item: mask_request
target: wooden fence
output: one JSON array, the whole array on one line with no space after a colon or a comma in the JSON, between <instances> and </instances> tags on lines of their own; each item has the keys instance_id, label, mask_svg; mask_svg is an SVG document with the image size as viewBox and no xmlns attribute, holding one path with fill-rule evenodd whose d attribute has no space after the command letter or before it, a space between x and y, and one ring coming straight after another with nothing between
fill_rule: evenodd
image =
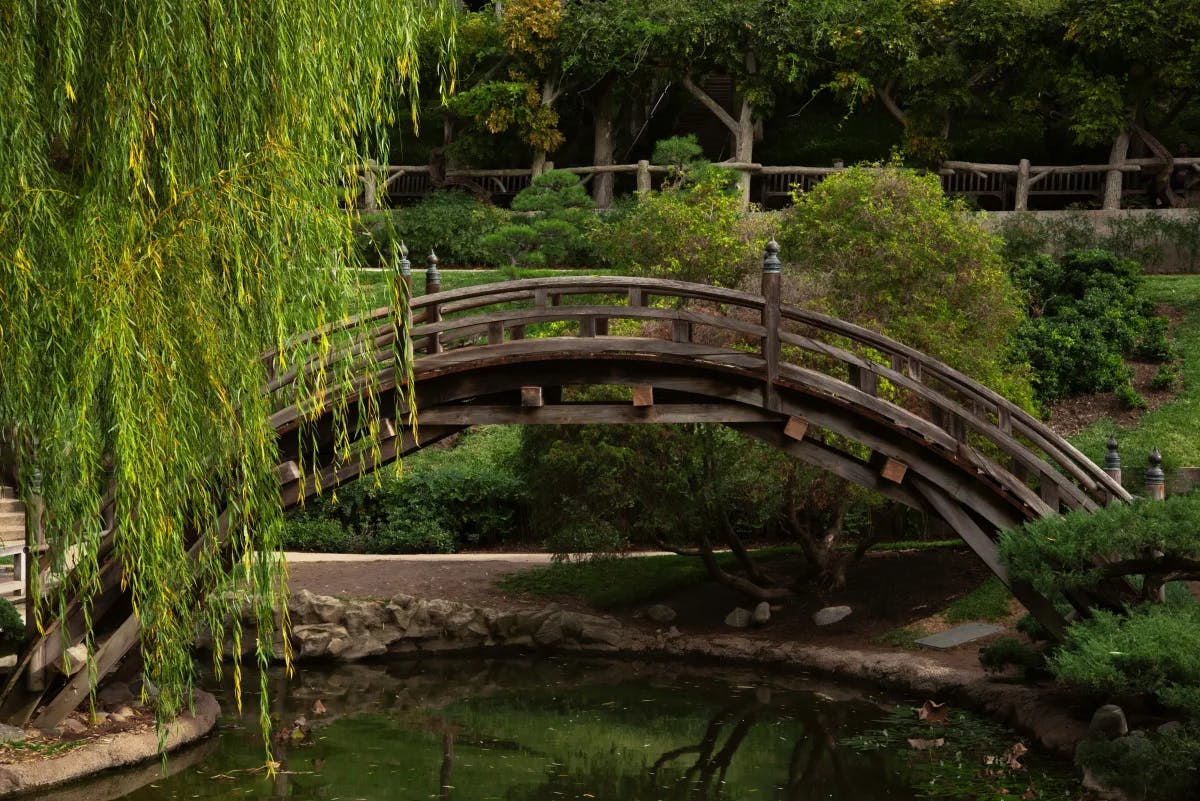
<instances>
[{"instance_id":1,"label":"wooden fence","mask_svg":"<svg viewBox=\"0 0 1200 801\"><path fill-rule=\"evenodd\" d=\"M1178 158L1169 163L1159 158L1128 159L1116 164L1062 165L1033 165L1026 158L1015 164L1003 164L945 161L937 171L946 194L968 197L993 210L1028 210L1031 206L1094 202L1106 209L1120 209L1122 197L1140 195L1150 199L1157 185L1166 185L1170 171L1178 167L1189 168L1188 185L1200 184L1200 157ZM380 195L400 201L423 197L438 188L459 186L496 199L509 199L531 183L532 173L529 169L449 169L435 181L429 165L378 165L365 172L361 204L364 209L377 209ZM720 166L748 173L757 180L751 192L767 208L788 203L793 187L806 190L845 167L774 166L751 163L723 162ZM563 168L588 180L600 173L634 175L637 192L650 191L670 170L643 160L637 163ZM545 169L554 169L553 162L548 162Z\"/></svg>"}]
</instances>

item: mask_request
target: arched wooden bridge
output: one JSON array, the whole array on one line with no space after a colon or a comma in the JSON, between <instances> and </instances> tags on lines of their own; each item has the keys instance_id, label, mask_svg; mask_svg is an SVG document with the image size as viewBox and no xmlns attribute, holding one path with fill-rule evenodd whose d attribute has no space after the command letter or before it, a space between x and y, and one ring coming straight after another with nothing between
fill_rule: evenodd
<instances>
[{"instance_id":1,"label":"arched wooden bridge","mask_svg":"<svg viewBox=\"0 0 1200 801\"><path fill-rule=\"evenodd\" d=\"M622 277L578 277L519 280L417 296L411 302L409 370L404 369L393 310L384 308L351 324L363 335L325 358L286 372L265 355L279 441L281 499L285 508L467 427L481 424L721 423L776 446L790 455L944 520L997 575L1008 582L995 545L997 530L1064 510L1091 509L1131 497L1118 483L1045 425L993 391L920 352L853 324L780 302L779 260L768 249L760 294L665 280ZM137 622L127 613L95 654L102 675L136 644ZM321 372L339 371L355 377L349 390L324 393L322 404L296 403L298 384ZM563 388L577 385L629 386L632 400L606 403L564 402ZM36 722L53 722L87 695L86 679L78 677L60 691ZM1016 585L1012 591L1043 623L1060 632L1063 621L1052 605L1028 587ZM397 390L412 389L419 424L416 429L377 412L396 408ZM353 447L343 431L377 430L380 447ZM40 661L52 661L60 647L47 640ZM335 406L350 418L344 428L333 424ZM122 606L99 599L97 613ZM332 333L329 329L306 336L312 341ZM115 570L109 594L117 594Z\"/></svg>"}]
</instances>

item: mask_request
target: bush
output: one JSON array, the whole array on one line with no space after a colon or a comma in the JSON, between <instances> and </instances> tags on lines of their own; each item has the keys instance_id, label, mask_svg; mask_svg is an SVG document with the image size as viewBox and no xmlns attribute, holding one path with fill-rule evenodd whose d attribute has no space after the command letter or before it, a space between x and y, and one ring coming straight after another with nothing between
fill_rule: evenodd
<instances>
[{"instance_id":1,"label":"bush","mask_svg":"<svg viewBox=\"0 0 1200 801\"><path fill-rule=\"evenodd\" d=\"M1076 762L1090 772L1104 787L1122 790L1131 798L1139 798L1145 801L1173 801L1200 798L1200 723L1194 722L1170 732L1146 736L1129 736L1110 741L1101 739L1081 741L1077 749Z\"/></svg>"},{"instance_id":2,"label":"bush","mask_svg":"<svg viewBox=\"0 0 1200 801\"><path fill-rule=\"evenodd\" d=\"M614 215L595 231L591 240L618 271L730 287L738 285L761 253L762 242L748 243L739 236L740 213L738 195L731 187L731 174L727 169L707 168L695 173L689 180L667 185L661 191L651 193L621 215Z\"/></svg>"},{"instance_id":3,"label":"bush","mask_svg":"<svg viewBox=\"0 0 1200 801\"><path fill-rule=\"evenodd\" d=\"M400 474L390 470L343 485L334 495L311 502L305 516L316 521L304 524L296 536L306 536L312 545L305 550L350 550L374 553L450 552L465 547L490 546L522 537L526 515L525 484L514 468L519 439L518 427L488 427L475 430L461 437L456 448L424 451L409 458ZM336 526L342 538L335 537L332 529L317 526L315 522Z\"/></svg>"},{"instance_id":4,"label":"bush","mask_svg":"<svg viewBox=\"0 0 1200 801\"><path fill-rule=\"evenodd\" d=\"M566 171L552 170L535 177L530 186L518 192L511 205L515 214L512 221L484 237L482 243L492 262L509 266L538 267L573 267L592 264L596 261L587 233L597 225L592 200L580 183L578 176Z\"/></svg>"},{"instance_id":5,"label":"bush","mask_svg":"<svg viewBox=\"0 0 1200 801\"><path fill-rule=\"evenodd\" d=\"M1024 678L1045 671L1045 658L1042 653L1015 637L1004 637L982 648L979 654L979 663L989 672L999 672L1010 666L1016 667Z\"/></svg>"},{"instance_id":6,"label":"bush","mask_svg":"<svg viewBox=\"0 0 1200 801\"><path fill-rule=\"evenodd\" d=\"M362 541L350 534L338 521L300 514L287 520L284 527L284 546L286 550L309 552L336 553L345 552L350 553L362 551Z\"/></svg>"},{"instance_id":7,"label":"bush","mask_svg":"<svg viewBox=\"0 0 1200 801\"><path fill-rule=\"evenodd\" d=\"M1150 305L1143 295L1143 278L1137 264L1104 251L1092 250L1071 252L1059 262L1048 256L1020 260L1012 266L1013 281L1026 292L1030 318L1014 335L1013 350L1018 360L1032 364L1034 385L1040 399L1049 402L1075 394L1119 389L1130 408L1138 407L1139 398L1129 385L1131 372L1125 365L1125 356L1137 353L1154 355L1169 354L1170 347L1165 338L1165 322L1152 322Z\"/></svg>"},{"instance_id":8,"label":"bush","mask_svg":"<svg viewBox=\"0 0 1200 801\"><path fill-rule=\"evenodd\" d=\"M1008 339L1024 318L1018 293L1014 291L1000 256L1000 238L985 231L961 201L946 198L936 175L921 175L895 167L854 168L828 177L809 192L795 194L795 206L784 212L779 237L782 258L799 263L784 270L790 284L824 287L819 303L835 316L872 328L939 359L1026 404L1032 396L1022 368L1006 359Z\"/></svg>"},{"instance_id":9,"label":"bush","mask_svg":"<svg viewBox=\"0 0 1200 801\"><path fill-rule=\"evenodd\" d=\"M483 244L485 237L495 232L510 219L510 212L483 203L464 192L456 190L445 190L432 193L412 206L370 214L362 214L361 221L364 231L363 245L366 250L369 262L379 266L381 261L385 263L396 250L400 240L410 249L415 268L419 270L431 248L436 251L442 266L472 266L489 265L490 252Z\"/></svg>"},{"instance_id":10,"label":"bush","mask_svg":"<svg viewBox=\"0 0 1200 801\"><path fill-rule=\"evenodd\" d=\"M21 618L20 614L12 602L0 597L0 653L10 653L16 649L23 640L25 633L25 625Z\"/></svg>"},{"instance_id":11,"label":"bush","mask_svg":"<svg viewBox=\"0 0 1200 801\"><path fill-rule=\"evenodd\" d=\"M1071 687L1113 695L1140 694L1152 695L1163 705L1200 718L1200 603L1150 604L1129 610L1125 615L1097 609L1091 618L1070 625L1063 645L1048 661L1058 682Z\"/></svg>"},{"instance_id":12,"label":"bush","mask_svg":"<svg viewBox=\"0 0 1200 801\"><path fill-rule=\"evenodd\" d=\"M1158 369L1150 381L1150 388L1157 391L1161 391L1170 389L1174 386L1178 376L1176 369L1173 365L1163 364Z\"/></svg>"}]
</instances>

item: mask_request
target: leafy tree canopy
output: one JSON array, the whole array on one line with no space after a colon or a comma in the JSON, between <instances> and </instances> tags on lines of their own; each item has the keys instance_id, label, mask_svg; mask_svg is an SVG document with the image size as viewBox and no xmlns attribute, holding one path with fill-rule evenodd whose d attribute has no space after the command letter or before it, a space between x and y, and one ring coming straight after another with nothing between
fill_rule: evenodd
<instances>
[{"instance_id":1,"label":"leafy tree canopy","mask_svg":"<svg viewBox=\"0 0 1200 801\"><path fill-rule=\"evenodd\" d=\"M284 371L309 355L286 346L295 332L340 318L347 310L344 267L357 263L350 206L363 151L381 152L380 123L393 123L406 105L414 122L422 35L451 47L455 20L440 0L274 1L249 4L16 0L0 12L0 105L0 425L16 429L24 454L24 480L41 470L54 570L64 573L69 555L78 561L75 581L59 584L58 613L73 590L89 598L99 587L98 553L103 537L102 496L110 492L117 522L113 544L140 619L146 670L161 689L159 712L169 716L183 704L192 669L189 648L202 614L195 600L231 575L217 542L227 537L238 573L253 589L262 626L259 659L269 654L272 600L287 590L275 582L279 507L274 434L260 353L278 347ZM341 376L320 375L299 390L300 396L334 387ZM218 598L202 615L219 630L225 608Z\"/></svg>"}]
</instances>

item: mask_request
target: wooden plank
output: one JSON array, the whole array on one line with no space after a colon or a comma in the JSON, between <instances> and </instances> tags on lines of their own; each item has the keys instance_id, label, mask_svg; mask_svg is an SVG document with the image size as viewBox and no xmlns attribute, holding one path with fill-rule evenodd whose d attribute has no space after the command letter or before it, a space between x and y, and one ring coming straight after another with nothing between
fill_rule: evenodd
<instances>
[{"instance_id":1,"label":"wooden plank","mask_svg":"<svg viewBox=\"0 0 1200 801\"><path fill-rule=\"evenodd\" d=\"M886 460L880 472L885 479L898 484L902 482L907 471L907 465L900 461L889 457Z\"/></svg>"},{"instance_id":2,"label":"wooden plank","mask_svg":"<svg viewBox=\"0 0 1200 801\"><path fill-rule=\"evenodd\" d=\"M578 336L583 337L596 337L596 317L589 315L579 318L579 331Z\"/></svg>"},{"instance_id":3,"label":"wooden plank","mask_svg":"<svg viewBox=\"0 0 1200 801\"><path fill-rule=\"evenodd\" d=\"M672 321L672 329L673 341L678 342L692 342L692 324L686 320L680 319L676 319Z\"/></svg>"},{"instance_id":4,"label":"wooden plank","mask_svg":"<svg viewBox=\"0 0 1200 801\"><path fill-rule=\"evenodd\" d=\"M500 425L505 424L560 425L661 423L778 423L781 419L778 415L753 407L721 403L661 403L640 407L625 403L577 403L549 404L537 408L510 406L480 405L451 405L427 410L421 414L421 426L448 425Z\"/></svg>"},{"instance_id":5,"label":"wooden plank","mask_svg":"<svg viewBox=\"0 0 1200 801\"><path fill-rule=\"evenodd\" d=\"M633 397L632 402L634 407L648 407L654 405L653 390L653 386L649 385L637 385L632 388L632 393Z\"/></svg>"},{"instance_id":6,"label":"wooden plank","mask_svg":"<svg viewBox=\"0 0 1200 801\"><path fill-rule=\"evenodd\" d=\"M54 728L81 703L88 698L91 688L89 680L89 671L84 671L71 679L67 684L34 720L34 726L47 729ZM96 667L95 674L100 681L138 641L139 631L139 622L136 615L130 615L105 641L97 650L94 659Z\"/></svg>"},{"instance_id":7,"label":"wooden plank","mask_svg":"<svg viewBox=\"0 0 1200 801\"><path fill-rule=\"evenodd\" d=\"M504 323L497 321L488 324L488 345L502 344L504 341Z\"/></svg>"},{"instance_id":8,"label":"wooden plank","mask_svg":"<svg viewBox=\"0 0 1200 801\"><path fill-rule=\"evenodd\" d=\"M791 439L796 441L803 440L807 431L809 426L808 421L800 417L790 416L784 428L784 435Z\"/></svg>"},{"instance_id":9,"label":"wooden plank","mask_svg":"<svg viewBox=\"0 0 1200 801\"><path fill-rule=\"evenodd\" d=\"M274 470L277 481L281 484L296 480L300 477L301 473L298 464L294 461L290 460L282 464L276 466Z\"/></svg>"},{"instance_id":10,"label":"wooden plank","mask_svg":"<svg viewBox=\"0 0 1200 801\"><path fill-rule=\"evenodd\" d=\"M523 386L521 389L521 403L522 407L542 407L544 403L541 386Z\"/></svg>"}]
</instances>

